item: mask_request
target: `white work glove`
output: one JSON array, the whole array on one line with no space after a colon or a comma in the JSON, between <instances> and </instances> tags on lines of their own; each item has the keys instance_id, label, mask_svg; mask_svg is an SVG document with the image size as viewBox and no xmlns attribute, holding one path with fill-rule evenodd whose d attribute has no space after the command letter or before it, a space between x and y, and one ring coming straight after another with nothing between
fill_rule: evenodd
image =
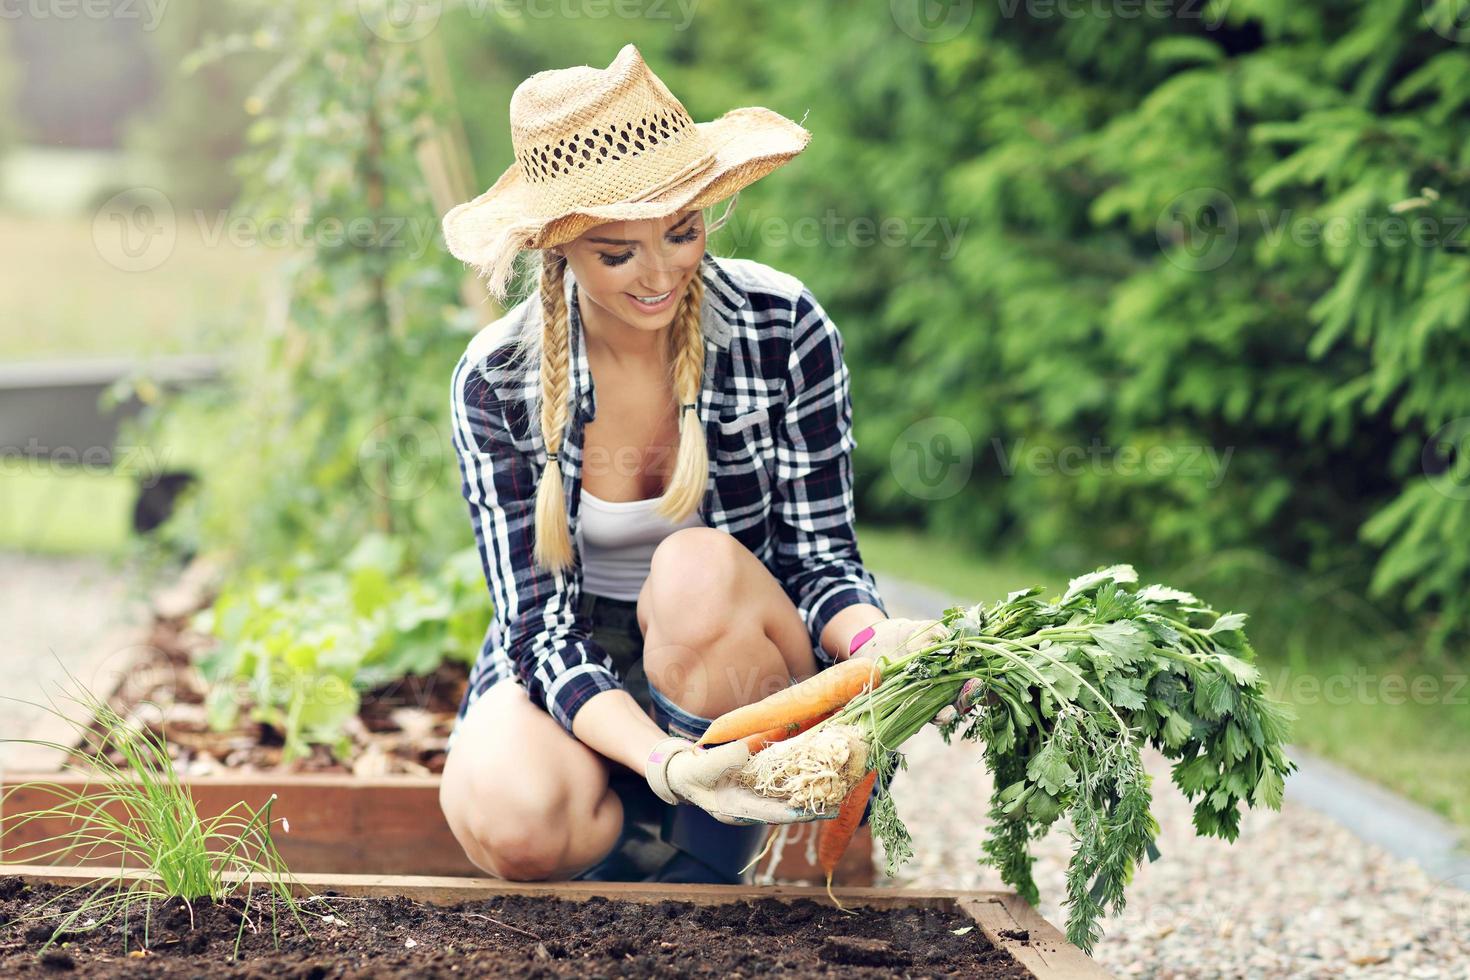
<instances>
[{"instance_id":1,"label":"white work glove","mask_svg":"<svg viewBox=\"0 0 1470 980\"><path fill-rule=\"evenodd\" d=\"M697 747L685 738L667 738L656 745L645 763L645 776L654 793L667 804L688 803L698 806L723 823L739 825L760 823L781 824L833 818L838 814L835 808L825 814L816 814L761 795L739 784L735 777L751 756L743 739L712 748Z\"/></svg>"},{"instance_id":2,"label":"white work glove","mask_svg":"<svg viewBox=\"0 0 1470 980\"><path fill-rule=\"evenodd\" d=\"M918 650L947 638L951 631L938 620L917 620L901 618L891 618L877 622L856 634L851 641L849 659L863 658L874 659ZM941 708L929 722L939 726L967 713L981 697L980 681L972 679L965 682L954 702Z\"/></svg>"},{"instance_id":3,"label":"white work glove","mask_svg":"<svg viewBox=\"0 0 1470 980\"><path fill-rule=\"evenodd\" d=\"M878 659L885 656L916 651L948 637L951 632L938 620L917 620L901 618L891 618L878 621L855 635L850 644L849 657Z\"/></svg>"}]
</instances>

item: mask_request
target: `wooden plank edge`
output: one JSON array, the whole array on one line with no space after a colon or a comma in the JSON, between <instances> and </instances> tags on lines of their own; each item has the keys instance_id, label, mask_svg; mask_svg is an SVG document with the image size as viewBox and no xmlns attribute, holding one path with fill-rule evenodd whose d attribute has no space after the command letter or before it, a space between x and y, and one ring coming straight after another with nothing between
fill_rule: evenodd
<instances>
[{"instance_id":1,"label":"wooden plank edge","mask_svg":"<svg viewBox=\"0 0 1470 980\"><path fill-rule=\"evenodd\" d=\"M780 885L759 886L684 884L649 882L585 882L575 881L519 882L491 878L342 874L302 874L291 876L296 894L332 892L351 897L402 897L439 904L514 896L557 898L579 901L594 897L640 902L681 901L699 904L718 904L766 898L782 900L809 899L827 901L827 891L824 887ZM951 907L966 900L984 902L1009 896L1005 893L958 890L933 890L915 891L870 887L838 887L832 891L843 904L879 908L914 907ZM79 884L119 878L118 870L30 865L0 865L0 876L17 875L30 881L60 884ZM153 877L149 871L123 870L122 881L130 882ZM259 887L266 882L260 875L232 876L235 881L249 880Z\"/></svg>"},{"instance_id":2,"label":"wooden plank edge","mask_svg":"<svg viewBox=\"0 0 1470 980\"><path fill-rule=\"evenodd\" d=\"M974 893L957 899L959 907L971 916L991 943L1008 953L1041 980L1112 980L1112 976L1083 951L1070 943L1060 931L1017 894L1006 892ZM1018 938L1022 932L1027 938Z\"/></svg>"}]
</instances>

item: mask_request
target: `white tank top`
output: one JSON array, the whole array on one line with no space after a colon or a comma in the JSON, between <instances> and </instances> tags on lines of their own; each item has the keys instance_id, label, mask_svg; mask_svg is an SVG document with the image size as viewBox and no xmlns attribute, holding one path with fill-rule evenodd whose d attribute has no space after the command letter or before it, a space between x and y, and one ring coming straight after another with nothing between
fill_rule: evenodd
<instances>
[{"instance_id":1,"label":"white tank top","mask_svg":"<svg viewBox=\"0 0 1470 980\"><path fill-rule=\"evenodd\" d=\"M630 601L636 600L649 571L654 550L666 536L684 527L704 526L697 509L681 523L675 523L656 513L658 497L632 501L604 501L583 488L581 492L581 501L578 540L583 569L583 590L597 595Z\"/></svg>"}]
</instances>

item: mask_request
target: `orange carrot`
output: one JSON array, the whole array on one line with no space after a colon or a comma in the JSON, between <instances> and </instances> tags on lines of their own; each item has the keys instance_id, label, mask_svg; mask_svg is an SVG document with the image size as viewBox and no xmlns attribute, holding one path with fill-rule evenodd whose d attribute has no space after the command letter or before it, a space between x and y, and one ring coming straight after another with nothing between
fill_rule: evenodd
<instances>
[{"instance_id":1,"label":"orange carrot","mask_svg":"<svg viewBox=\"0 0 1470 980\"><path fill-rule=\"evenodd\" d=\"M697 744L723 743L761 733L838 709L865 690L878 685L880 678L878 662L872 658L847 659L825 669L798 684L790 686L758 702L731 710L714 720Z\"/></svg>"},{"instance_id":2,"label":"orange carrot","mask_svg":"<svg viewBox=\"0 0 1470 980\"><path fill-rule=\"evenodd\" d=\"M820 867L825 871L827 889L835 904L841 907L832 893L832 881L836 867L855 834L878 772L874 769L868 771L849 792L842 804L837 817L823 822L819 834L817 850Z\"/></svg>"},{"instance_id":3,"label":"orange carrot","mask_svg":"<svg viewBox=\"0 0 1470 980\"><path fill-rule=\"evenodd\" d=\"M745 738L749 752L754 755L770 745L798 735L835 714L835 710L814 716L801 722L790 722Z\"/></svg>"}]
</instances>

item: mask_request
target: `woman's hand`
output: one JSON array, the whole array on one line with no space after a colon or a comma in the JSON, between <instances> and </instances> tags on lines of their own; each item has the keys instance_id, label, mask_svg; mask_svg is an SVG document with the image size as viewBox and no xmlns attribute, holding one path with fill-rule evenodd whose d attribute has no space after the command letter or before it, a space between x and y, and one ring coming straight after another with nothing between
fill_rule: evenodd
<instances>
[{"instance_id":1,"label":"woman's hand","mask_svg":"<svg viewBox=\"0 0 1470 980\"><path fill-rule=\"evenodd\" d=\"M915 651L946 639L951 633L939 620L918 620L895 618L879 621L856 634L851 641L849 658L875 658ZM955 700L942 708L930 720L930 724L941 725L967 713L982 696L979 681L972 679L965 682Z\"/></svg>"},{"instance_id":2,"label":"woman's hand","mask_svg":"<svg viewBox=\"0 0 1470 980\"><path fill-rule=\"evenodd\" d=\"M848 658L876 658L915 651L949 637L949 632L939 620L917 620L901 618L882 619L858 632L851 641Z\"/></svg>"},{"instance_id":3,"label":"woman's hand","mask_svg":"<svg viewBox=\"0 0 1470 980\"><path fill-rule=\"evenodd\" d=\"M838 813L815 814L760 795L738 784L737 775L750 756L747 746L741 739L713 748L698 747L684 738L669 738L658 743L650 753L644 767L645 777L656 795L667 803L689 803L700 807L720 821L729 824L782 824L834 818Z\"/></svg>"}]
</instances>

